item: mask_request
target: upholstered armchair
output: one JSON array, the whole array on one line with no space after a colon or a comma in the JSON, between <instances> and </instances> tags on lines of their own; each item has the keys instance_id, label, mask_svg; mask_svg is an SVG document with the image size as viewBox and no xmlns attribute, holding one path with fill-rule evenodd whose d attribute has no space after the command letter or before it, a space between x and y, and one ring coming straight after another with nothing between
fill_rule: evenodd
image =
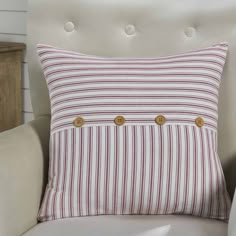
<instances>
[{"instance_id":1,"label":"upholstered armchair","mask_svg":"<svg viewBox=\"0 0 236 236\"><path fill-rule=\"evenodd\" d=\"M29 0L28 33L28 55L31 95L34 112L35 120L12 130L0 134L0 236L13 236L82 235L119 235L133 235L132 227L152 228L170 224L172 228L169 235L180 235L184 234L199 236L209 235L236 236L236 198L233 204L229 224L209 219L199 219L188 216L164 216L148 217L119 216L87 217L79 219L69 219L52 222L37 224L37 216L47 180L49 149L50 115L50 107L47 88L35 49L37 43L44 43L68 49L95 55L124 57L135 56L161 56L193 49L222 41L228 41L230 46L228 59L226 64L219 107L219 153L222 163L229 193L233 199L236 182L236 95L235 91L236 83L236 33L235 28L236 14L236 3L230 0L215 2L208 0L203 2L191 1L164 1L100 0L71 0L65 1ZM27 232L32 227L31 231Z\"/></svg>"}]
</instances>

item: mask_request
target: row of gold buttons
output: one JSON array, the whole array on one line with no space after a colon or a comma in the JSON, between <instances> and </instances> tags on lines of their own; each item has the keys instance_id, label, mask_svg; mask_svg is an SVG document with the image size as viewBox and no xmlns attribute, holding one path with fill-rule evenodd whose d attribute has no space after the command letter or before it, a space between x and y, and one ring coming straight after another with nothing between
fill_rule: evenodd
<instances>
[{"instance_id":1,"label":"row of gold buttons","mask_svg":"<svg viewBox=\"0 0 236 236\"><path fill-rule=\"evenodd\" d=\"M77 117L74 121L73 123L75 127L81 127L85 124L85 120L81 117ZM119 126L124 125L126 121L126 119L122 116L118 116L114 119L114 123ZM166 123L166 118L162 115L160 115L155 118L155 123L159 125L162 125ZM198 127L202 127L204 124L204 119L200 117L199 117L195 119L195 123Z\"/></svg>"}]
</instances>

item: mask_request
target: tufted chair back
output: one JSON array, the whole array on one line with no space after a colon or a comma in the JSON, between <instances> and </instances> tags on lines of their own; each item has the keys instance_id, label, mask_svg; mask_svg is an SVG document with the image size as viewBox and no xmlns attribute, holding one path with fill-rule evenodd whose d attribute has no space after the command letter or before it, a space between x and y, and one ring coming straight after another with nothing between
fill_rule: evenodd
<instances>
[{"instance_id":1,"label":"tufted chair back","mask_svg":"<svg viewBox=\"0 0 236 236\"><path fill-rule=\"evenodd\" d=\"M232 167L236 159L236 91L236 25L236 4L235 0L216 1L208 0L201 2L193 0L172 0L168 1L162 0L90 0L69 0L65 1L51 0L29 0L28 33L28 48L30 83L31 95L34 113L36 118L44 116L50 117L50 107L47 88L35 49L37 43L41 43L94 55L112 57L145 57L170 55L204 47L224 41L228 42L230 46L220 93L219 116L219 151L226 177L229 190L232 195L235 186L233 181L236 177Z\"/></svg>"}]
</instances>

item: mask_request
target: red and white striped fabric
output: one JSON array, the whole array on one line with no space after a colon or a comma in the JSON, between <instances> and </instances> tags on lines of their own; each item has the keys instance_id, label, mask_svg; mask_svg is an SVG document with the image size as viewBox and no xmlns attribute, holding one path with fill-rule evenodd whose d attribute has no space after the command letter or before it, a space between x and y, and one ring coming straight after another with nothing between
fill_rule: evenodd
<instances>
[{"instance_id":1,"label":"red and white striped fabric","mask_svg":"<svg viewBox=\"0 0 236 236\"><path fill-rule=\"evenodd\" d=\"M228 47L224 42L201 50L169 57L153 58L107 58L91 56L67 51L44 45L38 45L38 52L48 86L52 111L49 179L44 199L39 214L39 220L43 221L69 217L105 214L185 214L227 220L229 215L230 203L225 184L224 176L217 152L217 112L219 87ZM118 127L114 122L116 116L124 116L125 124ZM75 127L73 123L76 117L82 117L85 124L81 127ZM164 116L166 120L165 124L159 125L155 123L155 118L159 115ZM200 127L195 124L196 117L201 117L204 121L204 126Z\"/></svg>"}]
</instances>

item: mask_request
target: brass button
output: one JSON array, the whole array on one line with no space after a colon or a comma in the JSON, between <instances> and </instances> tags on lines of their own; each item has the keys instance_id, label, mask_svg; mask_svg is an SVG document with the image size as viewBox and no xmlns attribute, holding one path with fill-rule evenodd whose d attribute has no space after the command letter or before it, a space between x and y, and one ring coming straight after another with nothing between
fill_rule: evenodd
<instances>
[{"instance_id":1,"label":"brass button","mask_svg":"<svg viewBox=\"0 0 236 236\"><path fill-rule=\"evenodd\" d=\"M122 116L117 116L114 120L115 124L119 126L123 125L125 122L126 121L124 117Z\"/></svg>"},{"instance_id":2,"label":"brass button","mask_svg":"<svg viewBox=\"0 0 236 236\"><path fill-rule=\"evenodd\" d=\"M81 117L77 117L73 122L74 126L77 127L82 127L83 126L85 122L83 118Z\"/></svg>"},{"instance_id":3,"label":"brass button","mask_svg":"<svg viewBox=\"0 0 236 236\"><path fill-rule=\"evenodd\" d=\"M162 115L160 115L156 117L155 120L156 124L161 125L165 124L166 120L166 118Z\"/></svg>"},{"instance_id":4,"label":"brass button","mask_svg":"<svg viewBox=\"0 0 236 236\"><path fill-rule=\"evenodd\" d=\"M204 119L200 117L196 118L195 122L198 127L200 127L204 126Z\"/></svg>"}]
</instances>

